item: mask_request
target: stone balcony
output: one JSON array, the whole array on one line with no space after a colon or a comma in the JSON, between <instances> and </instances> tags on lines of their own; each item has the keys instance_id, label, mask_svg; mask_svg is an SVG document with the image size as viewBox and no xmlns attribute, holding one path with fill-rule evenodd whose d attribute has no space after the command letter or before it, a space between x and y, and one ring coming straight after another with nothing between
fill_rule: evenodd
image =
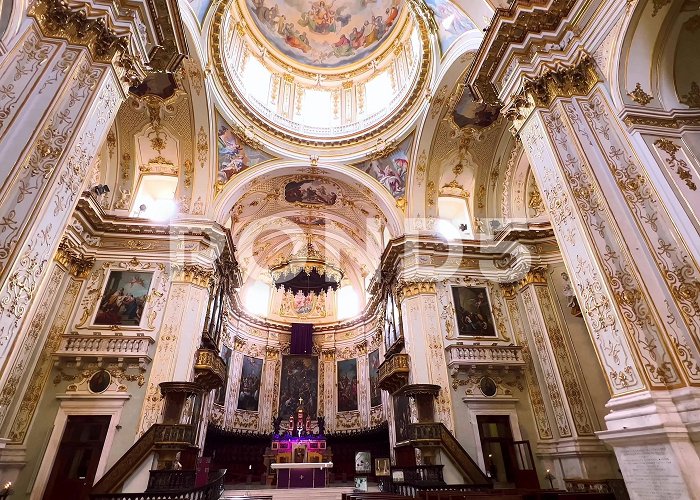
<instances>
[{"instance_id":1,"label":"stone balcony","mask_svg":"<svg viewBox=\"0 0 700 500\"><path fill-rule=\"evenodd\" d=\"M100 333L90 334L63 334L58 348L53 354L55 363L70 363L78 367L85 363L94 362L100 363L111 362L124 366L137 364L142 368L151 361L149 350L154 341L151 336L107 333Z\"/></svg>"},{"instance_id":2,"label":"stone balcony","mask_svg":"<svg viewBox=\"0 0 700 500\"><path fill-rule=\"evenodd\" d=\"M408 354L398 353L392 355L379 366L378 384L381 389L387 390L391 395L408 383L408 379L410 368Z\"/></svg>"},{"instance_id":3,"label":"stone balcony","mask_svg":"<svg viewBox=\"0 0 700 500\"><path fill-rule=\"evenodd\" d=\"M217 388L223 385L226 378L226 372L227 368L225 363L215 350L211 349L201 348L196 351L194 367L195 375L195 381L207 390Z\"/></svg>"},{"instance_id":4,"label":"stone balcony","mask_svg":"<svg viewBox=\"0 0 700 500\"><path fill-rule=\"evenodd\" d=\"M521 346L507 345L478 345L472 344L468 345L456 344L446 347L448 362L448 367L456 369L463 367L503 366L520 367L525 365Z\"/></svg>"}]
</instances>

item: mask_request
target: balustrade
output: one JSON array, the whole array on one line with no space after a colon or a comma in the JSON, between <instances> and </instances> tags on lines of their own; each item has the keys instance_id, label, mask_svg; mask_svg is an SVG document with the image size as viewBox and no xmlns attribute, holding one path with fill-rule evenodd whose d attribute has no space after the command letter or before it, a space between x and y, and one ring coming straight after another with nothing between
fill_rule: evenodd
<instances>
[{"instance_id":1,"label":"balustrade","mask_svg":"<svg viewBox=\"0 0 700 500\"><path fill-rule=\"evenodd\" d=\"M495 364L508 365L526 365L522 355L522 346L484 345L463 345L455 344L447 347L448 357L448 366Z\"/></svg>"}]
</instances>

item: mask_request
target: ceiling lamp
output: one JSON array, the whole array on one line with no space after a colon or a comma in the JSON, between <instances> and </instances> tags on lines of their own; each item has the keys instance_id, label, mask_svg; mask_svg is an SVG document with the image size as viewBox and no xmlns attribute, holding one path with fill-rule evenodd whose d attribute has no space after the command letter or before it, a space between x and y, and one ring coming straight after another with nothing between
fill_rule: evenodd
<instances>
[{"instance_id":1,"label":"ceiling lamp","mask_svg":"<svg viewBox=\"0 0 700 500\"><path fill-rule=\"evenodd\" d=\"M309 236L306 245L286 259L277 264L270 267L271 277L276 288L283 288L288 291L292 291L295 295L299 292L306 296L312 293L318 294L338 289L344 274L342 270L334 263L327 261L324 256L313 244Z\"/></svg>"}]
</instances>

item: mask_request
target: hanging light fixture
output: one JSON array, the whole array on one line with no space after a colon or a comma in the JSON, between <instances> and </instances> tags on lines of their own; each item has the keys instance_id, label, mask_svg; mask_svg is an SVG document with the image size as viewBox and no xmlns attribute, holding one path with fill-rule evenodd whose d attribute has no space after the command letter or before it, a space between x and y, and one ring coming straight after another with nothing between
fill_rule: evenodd
<instances>
[{"instance_id":1,"label":"hanging light fixture","mask_svg":"<svg viewBox=\"0 0 700 500\"><path fill-rule=\"evenodd\" d=\"M338 289L344 274L337 264L327 260L321 252L311 243L311 236L307 236L307 241L304 246L288 258L270 267L272 280L276 288L283 288L288 291L292 291L295 295L299 292L306 296L312 293L318 294Z\"/></svg>"}]
</instances>

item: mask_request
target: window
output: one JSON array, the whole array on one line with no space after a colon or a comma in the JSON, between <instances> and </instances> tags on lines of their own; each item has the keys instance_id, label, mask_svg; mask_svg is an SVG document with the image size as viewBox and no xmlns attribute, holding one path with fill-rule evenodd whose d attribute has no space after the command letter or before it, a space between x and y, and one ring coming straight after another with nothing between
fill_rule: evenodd
<instances>
[{"instance_id":1,"label":"window","mask_svg":"<svg viewBox=\"0 0 700 500\"><path fill-rule=\"evenodd\" d=\"M251 313L262 316L267 316L268 312L270 297L270 285L260 281L256 281L248 287L244 297L244 307Z\"/></svg>"},{"instance_id":2,"label":"window","mask_svg":"<svg viewBox=\"0 0 700 500\"><path fill-rule=\"evenodd\" d=\"M131 209L130 216L135 217L147 218L156 221L164 221L170 219L176 211L175 194L178 182L178 178L173 176L159 175L143 175L140 180L138 190Z\"/></svg>"},{"instance_id":3,"label":"window","mask_svg":"<svg viewBox=\"0 0 700 500\"><path fill-rule=\"evenodd\" d=\"M438 212L440 219L437 225L438 231L447 239L473 238L472 228L466 201L463 197L453 196L440 196L438 199ZM460 225L465 225L467 229L464 231L460 230Z\"/></svg>"},{"instance_id":4,"label":"window","mask_svg":"<svg viewBox=\"0 0 700 500\"><path fill-rule=\"evenodd\" d=\"M347 285L341 287L338 294L338 319L350 318L357 315L359 312L359 299L354 287Z\"/></svg>"}]
</instances>

